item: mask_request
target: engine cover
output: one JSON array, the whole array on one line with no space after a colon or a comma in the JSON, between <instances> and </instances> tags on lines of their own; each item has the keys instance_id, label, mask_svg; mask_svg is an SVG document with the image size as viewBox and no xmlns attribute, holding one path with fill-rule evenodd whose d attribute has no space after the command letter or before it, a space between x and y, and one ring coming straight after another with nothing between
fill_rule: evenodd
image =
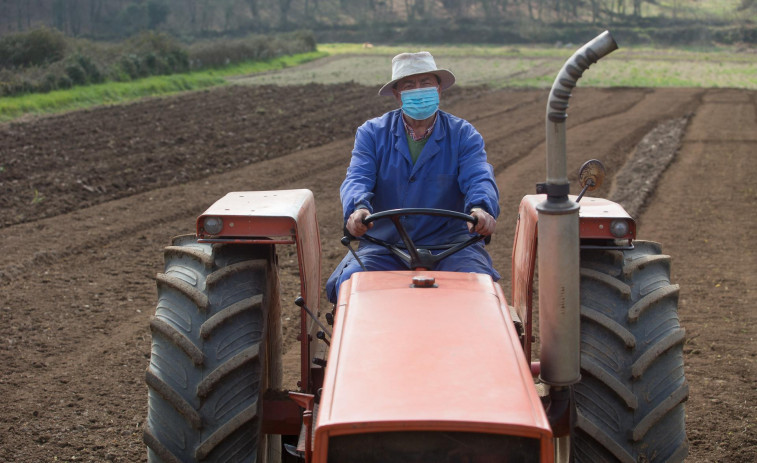
<instances>
[{"instance_id":1,"label":"engine cover","mask_svg":"<svg viewBox=\"0 0 757 463\"><path fill-rule=\"evenodd\" d=\"M396 271L392 272L358 272L342 286L336 312L333 336L315 434L315 461L327 461L329 437L341 435L401 431L442 431L509 435L536 439L542 455L552 454L551 432L500 286L487 275L469 273Z\"/></svg>"}]
</instances>

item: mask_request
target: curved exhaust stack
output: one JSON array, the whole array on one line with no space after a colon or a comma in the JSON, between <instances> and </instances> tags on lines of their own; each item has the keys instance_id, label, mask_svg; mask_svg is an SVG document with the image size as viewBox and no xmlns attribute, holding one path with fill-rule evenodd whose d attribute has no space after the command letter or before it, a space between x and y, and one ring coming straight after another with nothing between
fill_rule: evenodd
<instances>
[{"instance_id":1,"label":"curved exhaust stack","mask_svg":"<svg viewBox=\"0 0 757 463\"><path fill-rule=\"evenodd\" d=\"M566 111L572 90L589 66L619 47L609 32L605 31L576 51L566 62L558 74L552 86L548 100L546 129L547 151L547 185L567 185L565 130Z\"/></svg>"},{"instance_id":2,"label":"curved exhaust stack","mask_svg":"<svg viewBox=\"0 0 757 463\"><path fill-rule=\"evenodd\" d=\"M579 205L568 198L569 190L565 136L568 102L572 90L586 69L601 58L618 48L609 32L605 31L577 51L566 61L555 80L548 99L546 129L547 159L547 182L538 186L538 192L547 194L547 200L537 205L538 215L539 322L541 341L541 380L551 386L558 387L570 386L580 380L580 305L579 292L580 280Z\"/></svg>"}]
</instances>

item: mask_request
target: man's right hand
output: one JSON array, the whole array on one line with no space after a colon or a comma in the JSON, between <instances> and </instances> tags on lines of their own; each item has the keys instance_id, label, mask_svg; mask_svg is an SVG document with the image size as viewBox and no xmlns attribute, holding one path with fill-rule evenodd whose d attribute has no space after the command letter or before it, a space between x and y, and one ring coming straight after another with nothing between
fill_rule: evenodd
<instances>
[{"instance_id":1,"label":"man's right hand","mask_svg":"<svg viewBox=\"0 0 757 463\"><path fill-rule=\"evenodd\" d=\"M355 210L348 219L346 226L347 230L352 236L356 237L360 237L366 233L369 229L373 227L373 223L367 224L367 225L363 223L363 220L370 215L370 210L363 208Z\"/></svg>"},{"instance_id":2,"label":"man's right hand","mask_svg":"<svg viewBox=\"0 0 757 463\"><path fill-rule=\"evenodd\" d=\"M471 223L467 223L470 233L474 232L484 236L490 236L494 233L496 226L496 220L488 212L478 207L476 207L471 210L471 215L477 219L477 223L475 226Z\"/></svg>"}]
</instances>

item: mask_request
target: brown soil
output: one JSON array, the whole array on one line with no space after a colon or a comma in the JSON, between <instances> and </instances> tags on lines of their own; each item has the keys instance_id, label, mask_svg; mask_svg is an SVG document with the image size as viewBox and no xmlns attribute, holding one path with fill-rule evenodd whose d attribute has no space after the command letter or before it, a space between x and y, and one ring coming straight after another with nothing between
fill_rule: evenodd
<instances>
[{"instance_id":1,"label":"brown soil","mask_svg":"<svg viewBox=\"0 0 757 463\"><path fill-rule=\"evenodd\" d=\"M393 107L393 101L375 96L375 89L352 85L308 87L232 87L121 106L96 109L0 126L0 225L2 233L0 277L0 462L68 461L145 461L146 453L140 437L147 403L144 375L150 351L149 319L155 307L154 275L162 269L162 248L172 235L191 232L195 216L227 191L308 188L316 195L323 249L323 281L343 254L338 189L348 163L354 130L363 120ZM757 461L757 390L756 254L751 232L757 228L757 162L757 92L721 89L578 89L574 92L568 125L569 165L576 170L585 159L599 158L608 168L607 182L594 196L616 195L630 184L645 196L639 207L639 237L661 242L673 259L673 278L681 287L680 319L687 332L686 372L691 388L687 417L691 462ZM545 91L492 91L476 88L451 90L445 97L444 108L473 122L485 138L502 194L499 228L489 248L509 293L509 262L518 201L544 179L544 131ZM291 248L280 248L284 297L292 302L298 291ZM287 303L284 316L287 347L295 344L295 305ZM680 152L663 163L654 154L670 150L674 130L683 130ZM615 175L633 157L636 175Z\"/></svg>"}]
</instances>

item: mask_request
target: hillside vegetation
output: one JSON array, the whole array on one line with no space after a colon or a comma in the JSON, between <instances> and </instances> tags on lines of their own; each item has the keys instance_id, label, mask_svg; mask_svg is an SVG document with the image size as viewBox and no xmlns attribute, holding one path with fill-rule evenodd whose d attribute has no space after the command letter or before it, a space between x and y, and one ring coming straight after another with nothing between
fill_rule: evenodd
<instances>
[{"instance_id":1,"label":"hillside vegetation","mask_svg":"<svg viewBox=\"0 0 757 463\"><path fill-rule=\"evenodd\" d=\"M244 62L259 62L290 55L313 52L317 49L313 34L306 32L296 32L266 36L254 35L233 39L202 40L186 45L166 33L146 31L120 42L109 42L67 37L56 29L40 28L26 32L0 37L0 97L27 93L46 92L106 82L126 82L153 76L167 75L212 69L220 69Z\"/></svg>"},{"instance_id":2,"label":"hillside vegetation","mask_svg":"<svg viewBox=\"0 0 757 463\"><path fill-rule=\"evenodd\" d=\"M366 42L399 43L409 42L484 43L526 43L581 42L591 37L597 28L609 28L625 34L627 42L651 44L756 43L757 2L753 0L718 0L696 1L670 0L35 0L0 1L0 35L20 32L43 26L55 28L71 36L113 40L131 36L145 30L163 31L185 40L231 35L266 34L302 29L313 30L319 42Z\"/></svg>"}]
</instances>

